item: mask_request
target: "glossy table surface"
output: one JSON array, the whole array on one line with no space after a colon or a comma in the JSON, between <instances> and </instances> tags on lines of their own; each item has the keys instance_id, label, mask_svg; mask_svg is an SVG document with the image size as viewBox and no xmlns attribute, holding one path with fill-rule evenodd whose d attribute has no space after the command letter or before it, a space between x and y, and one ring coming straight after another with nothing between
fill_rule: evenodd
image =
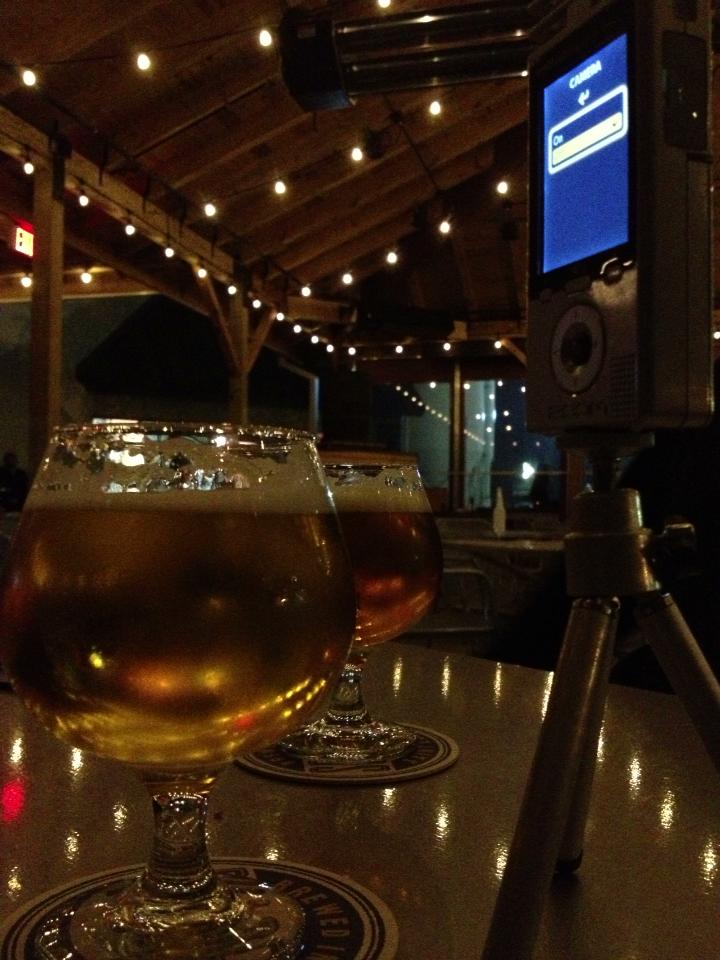
<instances>
[{"instance_id":1,"label":"glossy table surface","mask_svg":"<svg viewBox=\"0 0 720 960\"><path fill-rule=\"evenodd\" d=\"M377 716L414 722L448 734L458 742L462 755L453 767L435 776L388 786L317 786L268 780L232 767L222 778L213 795L210 834L213 854L291 860L350 876L379 895L394 913L401 933L397 960L472 960L480 955L549 690L551 674L396 642L373 651L367 665L366 695ZM584 862L576 878L556 884L547 903L536 955L541 960L706 960L720 956L720 783L675 697L611 686L601 742ZM144 860L149 840L150 808L143 790L129 770L65 747L34 725L11 692L0 693L0 919L44 890L89 873Z\"/></svg>"}]
</instances>

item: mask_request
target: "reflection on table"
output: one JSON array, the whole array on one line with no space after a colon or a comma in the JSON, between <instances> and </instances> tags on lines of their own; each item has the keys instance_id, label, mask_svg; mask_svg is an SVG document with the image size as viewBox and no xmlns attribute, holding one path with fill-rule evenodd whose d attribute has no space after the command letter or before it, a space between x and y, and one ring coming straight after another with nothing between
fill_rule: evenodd
<instances>
[{"instance_id":1,"label":"reflection on table","mask_svg":"<svg viewBox=\"0 0 720 960\"><path fill-rule=\"evenodd\" d=\"M324 787L266 780L233 767L222 779L212 800L211 845L215 856L245 855L305 863L350 876L377 893L393 911L400 927L399 960L472 960L480 954L550 687L551 674L393 642L377 649L368 665L368 692L388 717L432 727L456 739L462 752L456 765L436 776L386 787ZM710 960L720 954L720 813L718 780L677 700L669 695L612 687L609 695L583 866L577 878L557 885L548 903L537 951L538 960ZM30 720L12 693L1 692L0 705L0 919L45 889L92 872L143 861L149 844L148 800L127 769L61 745Z\"/></svg>"}]
</instances>

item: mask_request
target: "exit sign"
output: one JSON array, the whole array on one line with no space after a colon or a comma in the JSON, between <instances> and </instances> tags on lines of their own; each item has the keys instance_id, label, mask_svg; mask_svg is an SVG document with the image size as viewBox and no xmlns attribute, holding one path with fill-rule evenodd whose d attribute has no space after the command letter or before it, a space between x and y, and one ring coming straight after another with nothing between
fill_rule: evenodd
<instances>
[{"instance_id":1,"label":"exit sign","mask_svg":"<svg viewBox=\"0 0 720 960\"><path fill-rule=\"evenodd\" d=\"M32 227L28 224L22 225L13 223L11 231L11 247L17 252L29 257L33 257L34 235Z\"/></svg>"}]
</instances>

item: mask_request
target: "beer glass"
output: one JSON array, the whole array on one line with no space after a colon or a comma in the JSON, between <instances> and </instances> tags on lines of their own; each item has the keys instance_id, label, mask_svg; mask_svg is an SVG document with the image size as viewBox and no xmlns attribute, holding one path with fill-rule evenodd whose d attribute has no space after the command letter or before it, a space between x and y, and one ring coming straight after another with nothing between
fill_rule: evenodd
<instances>
[{"instance_id":1,"label":"beer glass","mask_svg":"<svg viewBox=\"0 0 720 960\"><path fill-rule=\"evenodd\" d=\"M421 619L433 603L439 588L442 564L441 546L431 509L416 465L400 455L336 454L324 452L320 455L331 487L351 561L358 608L351 654L333 691L327 712L320 718L282 740L281 746L291 754L324 760L358 764L397 757L412 745L416 737L410 728L372 717L364 702L361 679L368 651L375 645L398 636Z\"/></svg>"},{"instance_id":2,"label":"beer glass","mask_svg":"<svg viewBox=\"0 0 720 960\"><path fill-rule=\"evenodd\" d=\"M308 435L271 428L131 422L62 427L55 433L36 477L12 545L1 594L0 656L22 701L53 734L75 746L132 765L148 788L155 813L155 835L148 867L122 894L113 897L101 888L72 915L70 934L76 953L91 960L153 960L196 957L265 960L294 957L301 945L303 916L295 902L266 889L246 891L215 875L207 855L205 821L208 794L221 769L240 752L272 743L317 708L345 662L354 627L355 601L347 554L313 440ZM56 929L38 935L34 956L57 957Z\"/></svg>"}]
</instances>

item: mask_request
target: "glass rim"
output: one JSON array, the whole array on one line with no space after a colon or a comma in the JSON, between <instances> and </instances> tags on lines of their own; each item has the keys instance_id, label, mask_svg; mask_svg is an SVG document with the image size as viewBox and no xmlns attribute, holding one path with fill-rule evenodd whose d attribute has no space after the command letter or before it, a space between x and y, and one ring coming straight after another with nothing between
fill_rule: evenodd
<instances>
[{"instance_id":1,"label":"glass rim","mask_svg":"<svg viewBox=\"0 0 720 960\"><path fill-rule=\"evenodd\" d=\"M245 425L228 421L211 422L155 419L94 418L93 420L63 424L54 426L49 437L50 441L65 435L75 436L84 433L100 435L109 433L136 432L150 436L164 434L168 437L214 435L231 435L250 439L288 441L310 441L317 444L317 435L301 429L271 425L249 424Z\"/></svg>"}]
</instances>

